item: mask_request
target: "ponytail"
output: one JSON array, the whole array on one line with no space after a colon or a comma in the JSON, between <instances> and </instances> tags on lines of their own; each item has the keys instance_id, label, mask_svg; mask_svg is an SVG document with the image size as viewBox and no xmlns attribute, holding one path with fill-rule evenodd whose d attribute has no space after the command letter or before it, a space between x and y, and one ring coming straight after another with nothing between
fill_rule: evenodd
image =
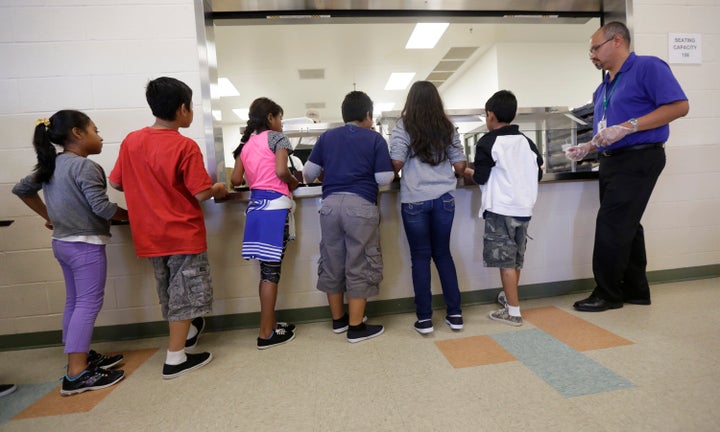
<instances>
[{"instance_id":1,"label":"ponytail","mask_svg":"<svg viewBox=\"0 0 720 432\"><path fill-rule=\"evenodd\" d=\"M53 174L55 169L56 149L52 144L49 137L48 128L45 124L51 124L45 120L45 122L39 121L35 129L33 140L33 144L37 155L37 164L34 171L34 181L38 183L45 183L49 181Z\"/></svg>"},{"instance_id":2,"label":"ponytail","mask_svg":"<svg viewBox=\"0 0 720 432\"><path fill-rule=\"evenodd\" d=\"M53 143L64 147L67 143L73 128L85 129L90 122L90 118L85 114L79 111L71 110L60 110L48 119L39 119L36 123L33 139L33 143L37 156L37 164L34 170L34 182L43 183L49 182L54 173L57 153Z\"/></svg>"},{"instance_id":3,"label":"ponytail","mask_svg":"<svg viewBox=\"0 0 720 432\"><path fill-rule=\"evenodd\" d=\"M262 97L254 100L250 106L249 111L248 120L238 147L233 152L233 157L236 159L240 153L243 145L248 141L253 133L260 133L266 130L270 129L267 118L271 113L274 117L283 114L283 108L269 98Z\"/></svg>"}]
</instances>

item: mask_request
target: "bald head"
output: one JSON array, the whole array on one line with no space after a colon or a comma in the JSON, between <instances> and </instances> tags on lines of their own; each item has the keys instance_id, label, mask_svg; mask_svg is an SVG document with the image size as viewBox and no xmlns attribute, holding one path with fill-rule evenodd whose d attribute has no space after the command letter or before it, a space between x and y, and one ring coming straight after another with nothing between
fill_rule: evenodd
<instances>
[{"instance_id":1,"label":"bald head","mask_svg":"<svg viewBox=\"0 0 720 432\"><path fill-rule=\"evenodd\" d=\"M631 42L631 38L629 30L624 23L616 21L605 24L600 30L603 34L604 38L607 39L615 38L615 36L619 36L626 44L629 48Z\"/></svg>"},{"instance_id":2,"label":"bald head","mask_svg":"<svg viewBox=\"0 0 720 432\"><path fill-rule=\"evenodd\" d=\"M591 61L598 70L608 70L613 78L630 54L630 36L628 28L622 22L610 22L599 29L593 34L590 41L589 56Z\"/></svg>"}]
</instances>

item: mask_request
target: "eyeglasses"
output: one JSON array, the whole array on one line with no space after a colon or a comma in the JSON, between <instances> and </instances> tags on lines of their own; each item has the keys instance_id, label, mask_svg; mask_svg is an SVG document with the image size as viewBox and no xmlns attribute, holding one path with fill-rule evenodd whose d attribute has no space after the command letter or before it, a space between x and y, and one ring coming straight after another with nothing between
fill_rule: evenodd
<instances>
[{"instance_id":1,"label":"eyeglasses","mask_svg":"<svg viewBox=\"0 0 720 432\"><path fill-rule=\"evenodd\" d=\"M597 45L591 46L589 50L589 55L592 55L596 53L602 46L611 41L614 39L614 36Z\"/></svg>"}]
</instances>

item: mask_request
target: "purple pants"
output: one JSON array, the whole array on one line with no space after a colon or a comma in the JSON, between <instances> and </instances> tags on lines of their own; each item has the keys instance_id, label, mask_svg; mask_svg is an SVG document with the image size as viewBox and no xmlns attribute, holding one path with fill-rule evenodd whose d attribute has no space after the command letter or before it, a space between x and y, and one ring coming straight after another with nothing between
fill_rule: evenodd
<instances>
[{"instance_id":1,"label":"purple pants","mask_svg":"<svg viewBox=\"0 0 720 432\"><path fill-rule=\"evenodd\" d=\"M63 329L62 338L65 345L64 353L75 353L88 352L96 318L103 305L107 268L105 246L79 242L66 242L52 239L52 247L56 258L60 264L64 275L66 290L66 301L63 318Z\"/></svg>"}]
</instances>

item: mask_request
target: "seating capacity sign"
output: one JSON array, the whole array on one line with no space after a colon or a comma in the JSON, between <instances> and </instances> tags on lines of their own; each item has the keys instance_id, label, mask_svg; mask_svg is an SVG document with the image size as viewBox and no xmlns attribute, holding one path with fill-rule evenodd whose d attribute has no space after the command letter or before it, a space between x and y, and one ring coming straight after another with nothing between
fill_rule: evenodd
<instances>
[{"instance_id":1,"label":"seating capacity sign","mask_svg":"<svg viewBox=\"0 0 720 432\"><path fill-rule=\"evenodd\" d=\"M702 63L701 39L701 34L689 34L669 33L669 63L700 64Z\"/></svg>"}]
</instances>

